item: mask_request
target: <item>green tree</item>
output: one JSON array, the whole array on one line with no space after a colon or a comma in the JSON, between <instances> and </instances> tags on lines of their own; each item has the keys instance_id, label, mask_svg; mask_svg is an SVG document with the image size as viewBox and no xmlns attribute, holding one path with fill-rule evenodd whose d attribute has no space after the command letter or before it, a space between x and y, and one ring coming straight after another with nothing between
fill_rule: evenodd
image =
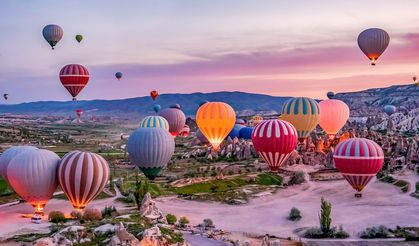
<instances>
[{"instance_id":1,"label":"green tree","mask_svg":"<svg viewBox=\"0 0 419 246\"><path fill-rule=\"evenodd\" d=\"M167 219L168 224L173 225L176 223L177 219L175 215L171 214L167 214L166 217L166 221Z\"/></svg>"},{"instance_id":2,"label":"green tree","mask_svg":"<svg viewBox=\"0 0 419 246\"><path fill-rule=\"evenodd\" d=\"M136 180L135 189L133 194L135 199L136 205L137 203L137 208L140 209L141 205L141 203L145 195L149 190L149 182L147 181L143 181L138 178L138 175L136 175Z\"/></svg>"},{"instance_id":3,"label":"green tree","mask_svg":"<svg viewBox=\"0 0 419 246\"><path fill-rule=\"evenodd\" d=\"M330 234L331 228L331 221L332 223L331 215L331 211L332 207L331 203L327 202L322 196L321 201L321 212L319 216L320 226L320 228L324 235L326 235Z\"/></svg>"}]
</instances>

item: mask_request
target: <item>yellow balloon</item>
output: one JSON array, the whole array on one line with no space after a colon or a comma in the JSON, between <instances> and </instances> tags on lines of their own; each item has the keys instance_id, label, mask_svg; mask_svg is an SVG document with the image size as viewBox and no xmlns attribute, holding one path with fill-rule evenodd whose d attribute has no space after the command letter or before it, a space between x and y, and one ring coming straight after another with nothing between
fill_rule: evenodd
<instances>
[{"instance_id":1,"label":"yellow balloon","mask_svg":"<svg viewBox=\"0 0 419 246\"><path fill-rule=\"evenodd\" d=\"M213 148L217 150L222 142L233 128L236 120L235 110L229 105L225 103L221 102L207 102L201 106L198 110L196 114L196 119L197 125L200 130L213 147Z\"/></svg>"},{"instance_id":2,"label":"yellow balloon","mask_svg":"<svg viewBox=\"0 0 419 246\"><path fill-rule=\"evenodd\" d=\"M319 120L320 116L320 109L318 103L313 99L305 97L295 97L297 98L292 98L285 103L282 108L282 112L281 119L289 122L296 128L299 140L302 141L309 136L310 132L315 128Z\"/></svg>"},{"instance_id":3,"label":"yellow balloon","mask_svg":"<svg viewBox=\"0 0 419 246\"><path fill-rule=\"evenodd\" d=\"M256 115L252 117L251 120L252 125L255 126L261 122L263 121L263 117L259 115Z\"/></svg>"}]
</instances>

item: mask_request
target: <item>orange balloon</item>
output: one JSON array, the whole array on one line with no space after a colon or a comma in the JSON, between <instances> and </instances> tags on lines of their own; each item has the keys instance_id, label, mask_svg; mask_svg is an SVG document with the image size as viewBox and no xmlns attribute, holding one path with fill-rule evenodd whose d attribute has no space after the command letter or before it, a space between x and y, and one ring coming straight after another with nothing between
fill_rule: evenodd
<instances>
[{"instance_id":1,"label":"orange balloon","mask_svg":"<svg viewBox=\"0 0 419 246\"><path fill-rule=\"evenodd\" d=\"M221 102L207 102L201 106L198 110L196 114L196 119L197 125L200 130L213 147L213 148L217 150L222 142L233 128L236 120L235 110L229 105L225 103Z\"/></svg>"},{"instance_id":2,"label":"orange balloon","mask_svg":"<svg viewBox=\"0 0 419 246\"><path fill-rule=\"evenodd\" d=\"M348 106L343 101L334 99L324 100L319 103L320 111L321 112L318 124L326 133L329 137L329 139L333 139L336 135L346 123L349 117L350 111Z\"/></svg>"}]
</instances>

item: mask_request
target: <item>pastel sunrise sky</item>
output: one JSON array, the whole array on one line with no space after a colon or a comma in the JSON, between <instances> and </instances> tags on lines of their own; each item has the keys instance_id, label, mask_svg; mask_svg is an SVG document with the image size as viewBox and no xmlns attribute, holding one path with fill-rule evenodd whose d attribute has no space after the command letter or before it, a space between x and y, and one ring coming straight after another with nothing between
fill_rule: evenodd
<instances>
[{"instance_id":1,"label":"pastel sunrise sky","mask_svg":"<svg viewBox=\"0 0 419 246\"><path fill-rule=\"evenodd\" d=\"M156 89L161 93L178 93L228 91L240 91L283 96L306 96L322 99L327 91L344 92L391 85L413 83L412 76L419 74L419 1L410 0L366 0L358 1L336 0L313 1L255 0L128 0L30 1L0 0L0 7L0 93L10 93L10 100L6 103L14 103L44 100L71 100L71 97L60 83L58 75L61 68L68 63L78 63L87 67L91 77L88 85L78 96L79 100L127 98L148 95L150 90ZM372 27L378 27L387 31L391 38L390 44L374 68L359 49L356 40L360 31ZM53 52L42 36L42 28L48 24L57 24L64 28L64 36ZM81 44L76 43L74 37L77 33L85 36ZM113 75L119 70L125 76L118 82Z\"/></svg>"}]
</instances>

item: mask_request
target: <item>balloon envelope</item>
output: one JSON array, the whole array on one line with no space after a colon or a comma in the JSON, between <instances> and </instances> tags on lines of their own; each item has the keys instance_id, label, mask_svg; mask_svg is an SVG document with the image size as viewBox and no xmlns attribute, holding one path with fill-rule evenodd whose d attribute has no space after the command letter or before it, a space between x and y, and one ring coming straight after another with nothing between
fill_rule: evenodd
<instances>
[{"instance_id":1,"label":"balloon envelope","mask_svg":"<svg viewBox=\"0 0 419 246\"><path fill-rule=\"evenodd\" d=\"M293 125L286 121L281 120L277 119L263 121L255 127L252 134L252 141L255 149L259 154L267 163L272 171L276 171L288 157L291 152L296 148L298 140L297 132Z\"/></svg>"},{"instance_id":2,"label":"balloon envelope","mask_svg":"<svg viewBox=\"0 0 419 246\"><path fill-rule=\"evenodd\" d=\"M121 72L117 72L116 71L115 76L118 80L122 78L123 74Z\"/></svg>"},{"instance_id":3,"label":"balloon envelope","mask_svg":"<svg viewBox=\"0 0 419 246\"><path fill-rule=\"evenodd\" d=\"M3 179L8 183L9 183L7 175L7 169L9 164L11 160L19 154L30 150L35 150L38 148L31 146L14 146L9 148L2 153L0 157L0 174Z\"/></svg>"},{"instance_id":4,"label":"balloon envelope","mask_svg":"<svg viewBox=\"0 0 419 246\"><path fill-rule=\"evenodd\" d=\"M252 127L243 127L242 129L241 127L239 134L239 138L242 138L247 140L251 139L253 129L255 128Z\"/></svg>"},{"instance_id":5,"label":"balloon envelope","mask_svg":"<svg viewBox=\"0 0 419 246\"><path fill-rule=\"evenodd\" d=\"M103 189L109 180L109 167L107 161L99 155L94 153L82 151L71 151L64 156L59 166L58 173L58 177L59 183L63 191L75 209L79 211L84 209L88 203L94 199Z\"/></svg>"},{"instance_id":6,"label":"balloon envelope","mask_svg":"<svg viewBox=\"0 0 419 246\"><path fill-rule=\"evenodd\" d=\"M155 104L153 107L153 110L157 113L161 110L161 106L159 104Z\"/></svg>"},{"instance_id":7,"label":"balloon envelope","mask_svg":"<svg viewBox=\"0 0 419 246\"><path fill-rule=\"evenodd\" d=\"M335 93L330 91L331 92L327 92L327 96L329 99L333 99L335 95Z\"/></svg>"},{"instance_id":8,"label":"balloon envelope","mask_svg":"<svg viewBox=\"0 0 419 246\"><path fill-rule=\"evenodd\" d=\"M76 101L76 96L80 93L87 84L89 80L89 73L87 69L83 66L78 64L70 64L65 66L61 69L59 77L62 84L72 96L74 101L75 99Z\"/></svg>"},{"instance_id":9,"label":"balloon envelope","mask_svg":"<svg viewBox=\"0 0 419 246\"><path fill-rule=\"evenodd\" d=\"M218 149L220 145L225 138L233 128L236 118L235 112L231 106L223 102L208 102L201 106L198 110L196 114L196 122L198 127L209 142L210 142L214 149Z\"/></svg>"},{"instance_id":10,"label":"balloon envelope","mask_svg":"<svg viewBox=\"0 0 419 246\"><path fill-rule=\"evenodd\" d=\"M381 29L377 28L371 28L365 30L359 34L358 39L358 43L359 47L364 54L371 60L371 65L375 65L376 60L381 56L388 46L390 41L390 37L387 32Z\"/></svg>"},{"instance_id":11,"label":"balloon envelope","mask_svg":"<svg viewBox=\"0 0 419 246\"><path fill-rule=\"evenodd\" d=\"M7 169L7 174L10 184L16 193L23 199L35 208L36 213L42 213L44 207L55 191L58 186L57 173L60 161L60 158L54 152L42 149L35 149L22 152L13 158L10 162Z\"/></svg>"},{"instance_id":12,"label":"balloon envelope","mask_svg":"<svg viewBox=\"0 0 419 246\"><path fill-rule=\"evenodd\" d=\"M130 158L133 163L138 166L141 171L151 180L155 178L162 168L164 168L170 160L174 153L175 145L174 139L172 137L167 131L161 128L139 128L132 134L131 134L128 140L127 147Z\"/></svg>"},{"instance_id":13,"label":"balloon envelope","mask_svg":"<svg viewBox=\"0 0 419 246\"><path fill-rule=\"evenodd\" d=\"M166 129L164 130L169 131L169 124L167 120L163 117L159 116L147 116L141 121L140 126L140 127L151 128L156 127Z\"/></svg>"},{"instance_id":14,"label":"balloon envelope","mask_svg":"<svg viewBox=\"0 0 419 246\"><path fill-rule=\"evenodd\" d=\"M346 123L349 117L350 111L348 106L343 101L334 99L320 101L319 105L321 114L318 123L322 129L326 132L330 139L333 139L340 130Z\"/></svg>"},{"instance_id":15,"label":"balloon envelope","mask_svg":"<svg viewBox=\"0 0 419 246\"><path fill-rule=\"evenodd\" d=\"M75 36L76 41L79 43L82 41L83 37L83 36L79 34Z\"/></svg>"},{"instance_id":16,"label":"balloon envelope","mask_svg":"<svg viewBox=\"0 0 419 246\"><path fill-rule=\"evenodd\" d=\"M9 96L9 94L3 94L4 99L7 100Z\"/></svg>"},{"instance_id":17,"label":"balloon envelope","mask_svg":"<svg viewBox=\"0 0 419 246\"><path fill-rule=\"evenodd\" d=\"M185 125L179 133L180 136L183 137L188 137L190 132L190 128L189 126L185 124Z\"/></svg>"},{"instance_id":18,"label":"balloon envelope","mask_svg":"<svg viewBox=\"0 0 419 246\"><path fill-rule=\"evenodd\" d=\"M380 170L384 161L384 154L381 148L378 144L371 140L363 138L350 138L338 144L335 149L333 157L336 167L355 190L361 192L364 188Z\"/></svg>"},{"instance_id":19,"label":"balloon envelope","mask_svg":"<svg viewBox=\"0 0 419 246\"><path fill-rule=\"evenodd\" d=\"M395 106L391 105L385 105L384 107L384 111L386 114L390 116L391 115L395 113L397 109Z\"/></svg>"},{"instance_id":20,"label":"balloon envelope","mask_svg":"<svg viewBox=\"0 0 419 246\"><path fill-rule=\"evenodd\" d=\"M256 115L251 118L251 122L252 126L256 126L258 124L263 121L263 117L259 115Z\"/></svg>"},{"instance_id":21,"label":"balloon envelope","mask_svg":"<svg viewBox=\"0 0 419 246\"><path fill-rule=\"evenodd\" d=\"M320 109L318 103L313 99L305 97L296 97L288 100L283 106L282 110L281 119L289 122L296 128L300 141L304 140L316 126L320 117Z\"/></svg>"},{"instance_id":22,"label":"balloon envelope","mask_svg":"<svg viewBox=\"0 0 419 246\"><path fill-rule=\"evenodd\" d=\"M239 134L241 129L245 127L244 126L239 124L235 124L232 130L231 130L226 138L230 137L232 139L237 138L235 137L239 138L240 136Z\"/></svg>"},{"instance_id":23,"label":"balloon envelope","mask_svg":"<svg viewBox=\"0 0 419 246\"><path fill-rule=\"evenodd\" d=\"M56 45L62 38L63 34L63 30L60 26L53 24L51 24L44 27L42 32L43 36L48 43L51 47L53 50Z\"/></svg>"},{"instance_id":24,"label":"balloon envelope","mask_svg":"<svg viewBox=\"0 0 419 246\"><path fill-rule=\"evenodd\" d=\"M163 109L158 115L163 117L168 121L169 125L169 130L173 137L176 137L180 131L181 131L184 126L186 122L186 117L184 113L179 109L174 107L170 107L170 108Z\"/></svg>"},{"instance_id":25,"label":"balloon envelope","mask_svg":"<svg viewBox=\"0 0 419 246\"><path fill-rule=\"evenodd\" d=\"M150 92L150 97L153 99L151 100L156 100L159 94L158 93L156 90L154 90Z\"/></svg>"}]
</instances>

